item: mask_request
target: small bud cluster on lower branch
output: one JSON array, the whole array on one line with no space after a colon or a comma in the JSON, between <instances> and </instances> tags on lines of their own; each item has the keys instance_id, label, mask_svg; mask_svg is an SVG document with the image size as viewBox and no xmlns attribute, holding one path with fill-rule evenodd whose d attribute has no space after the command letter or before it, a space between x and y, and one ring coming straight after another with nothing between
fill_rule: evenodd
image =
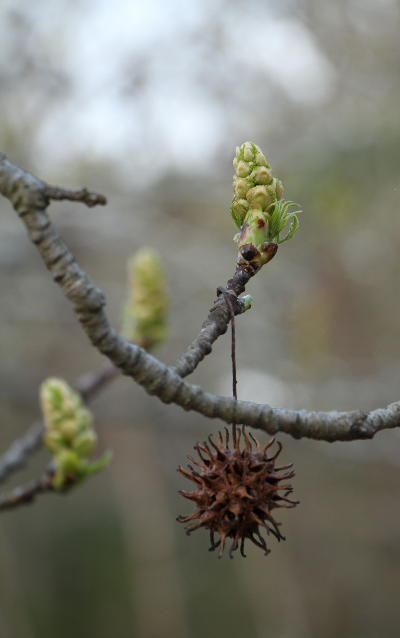
<instances>
[{"instance_id":1,"label":"small bud cluster on lower branch","mask_svg":"<svg viewBox=\"0 0 400 638\"><path fill-rule=\"evenodd\" d=\"M55 468L52 474L51 482L54 489L63 490L77 483L106 466L110 460L111 456L108 452L102 457L94 461L89 461L89 457L93 451L98 438L92 425L92 416L90 412L83 404L79 394L70 388L64 380L55 378L48 378L43 382L40 392L41 403L45 424L44 442L52 454Z\"/></svg>"}]
</instances>

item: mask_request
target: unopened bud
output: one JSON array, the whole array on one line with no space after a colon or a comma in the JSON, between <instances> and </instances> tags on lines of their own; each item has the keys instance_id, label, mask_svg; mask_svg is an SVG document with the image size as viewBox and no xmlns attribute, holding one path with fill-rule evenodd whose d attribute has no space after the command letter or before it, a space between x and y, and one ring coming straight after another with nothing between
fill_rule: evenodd
<instances>
[{"instance_id":1,"label":"unopened bud","mask_svg":"<svg viewBox=\"0 0 400 638\"><path fill-rule=\"evenodd\" d=\"M48 378L41 384L40 395L41 405L47 432L55 431L62 435L65 439L70 441L81 431L90 427L92 422L92 416L90 412L83 404L79 394L72 389L64 380L56 378Z\"/></svg>"},{"instance_id":2,"label":"unopened bud","mask_svg":"<svg viewBox=\"0 0 400 638\"><path fill-rule=\"evenodd\" d=\"M274 191L268 187L260 185L254 187L247 192L246 198L252 208L257 208L265 212L269 206L275 201Z\"/></svg>"},{"instance_id":3,"label":"unopened bud","mask_svg":"<svg viewBox=\"0 0 400 638\"><path fill-rule=\"evenodd\" d=\"M277 198L277 199L281 199L283 197L284 189L283 184L281 180L277 179L276 181L275 190Z\"/></svg>"},{"instance_id":4,"label":"unopened bud","mask_svg":"<svg viewBox=\"0 0 400 638\"><path fill-rule=\"evenodd\" d=\"M254 182L255 185L266 185L271 183L273 179L271 170L265 166L259 166L253 170L249 178Z\"/></svg>"},{"instance_id":5,"label":"unopened bud","mask_svg":"<svg viewBox=\"0 0 400 638\"><path fill-rule=\"evenodd\" d=\"M236 176L233 183L235 195L239 198L243 198L245 197L248 190L250 189L251 185L247 179L243 178L237 178Z\"/></svg>"},{"instance_id":6,"label":"unopened bud","mask_svg":"<svg viewBox=\"0 0 400 638\"><path fill-rule=\"evenodd\" d=\"M241 150L244 161L254 161L257 151L259 151L258 147L254 144L250 142L246 142L242 145Z\"/></svg>"},{"instance_id":7,"label":"unopened bud","mask_svg":"<svg viewBox=\"0 0 400 638\"><path fill-rule=\"evenodd\" d=\"M97 442L97 436L93 429L83 433L76 437L73 443L72 447L75 452L81 457L88 457L92 453Z\"/></svg>"},{"instance_id":8,"label":"unopened bud","mask_svg":"<svg viewBox=\"0 0 400 638\"><path fill-rule=\"evenodd\" d=\"M248 176L251 170L251 168L248 163L242 160L241 160L237 163L236 170L236 175L239 177L244 178Z\"/></svg>"},{"instance_id":9,"label":"unopened bud","mask_svg":"<svg viewBox=\"0 0 400 638\"><path fill-rule=\"evenodd\" d=\"M253 297L250 295L244 295L238 299L241 302L242 306L242 312L244 312L251 308L253 301Z\"/></svg>"},{"instance_id":10,"label":"unopened bud","mask_svg":"<svg viewBox=\"0 0 400 638\"><path fill-rule=\"evenodd\" d=\"M245 199L236 199L238 200L233 200L231 209L231 213L235 223L239 229L243 225L244 219L248 210L250 206L248 201Z\"/></svg>"},{"instance_id":11,"label":"unopened bud","mask_svg":"<svg viewBox=\"0 0 400 638\"><path fill-rule=\"evenodd\" d=\"M61 433L56 431L51 430L47 432L44 436L44 442L47 448L54 454L58 453L59 451L63 449L65 445L65 441Z\"/></svg>"},{"instance_id":12,"label":"unopened bud","mask_svg":"<svg viewBox=\"0 0 400 638\"><path fill-rule=\"evenodd\" d=\"M264 166L269 167L269 165L264 155L261 151L259 148L255 155L255 163L259 166Z\"/></svg>"}]
</instances>

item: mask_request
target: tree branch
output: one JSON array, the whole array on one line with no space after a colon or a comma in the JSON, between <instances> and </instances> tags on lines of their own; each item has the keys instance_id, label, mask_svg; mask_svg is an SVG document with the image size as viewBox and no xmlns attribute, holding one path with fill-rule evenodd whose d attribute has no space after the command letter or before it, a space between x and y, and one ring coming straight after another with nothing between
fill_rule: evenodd
<instances>
[{"instance_id":1,"label":"tree branch","mask_svg":"<svg viewBox=\"0 0 400 638\"><path fill-rule=\"evenodd\" d=\"M32 480L25 484L17 487L5 494L0 495L0 511L11 509L18 507L21 505L29 504L33 502L36 496L44 492L54 491L51 482L51 475L46 474L39 479Z\"/></svg>"},{"instance_id":2,"label":"tree branch","mask_svg":"<svg viewBox=\"0 0 400 638\"><path fill-rule=\"evenodd\" d=\"M43 493L52 492L59 494L65 494L75 485L80 481L72 477L66 483L62 490L54 488L52 480L55 470L54 462L50 462L44 474L39 479L35 479L14 488L8 492L0 494L0 511L14 509L22 505L31 504L37 496Z\"/></svg>"},{"instance_id":3,"label":"tree branch","mask_svg":"<svg viewBox=\"0 0 400 638\"><path fill-rule=\"evenodd\" d=\"M368 412L357 411L345 412L325 412L273 409L269 405L240 401L207 393L199 387L188 384L174 371L136 345L119 336L111 327L104 310L105 297L79 266L72 254L53 226L46 212L48 203L47 186L40 180L9 162L5 156L0 155L0 192L9 199L25 225L31 239L35 244L45 264L69 301L92 344L126 375L130 376L150 394L156 396L165 403L174 403L186 410L192 410L211 418L219 418L228 423L244 424L265 430L272 435L280 431L298 438L305 437L330 441L372 438L379 430L400 426L400 402L393 403L386 407Z\"/></svg>"},{"instance_id":4,"label":"tree branch","mask_svg":"<svg viewBox=\"0 0 400 638\"><path fill-rule=\"evenodd\" d=\"M57 187L46 185L45 189L46 195L49 200L69 200L83 203L89 207L93 207L97 205L106 205L107 201L105 196L89 191L85 188L74 190L68 190Z\"/></svg>"},{"instance_id":5,"label":"tree branch","mask_svg":"<svg viewBox=\"0 0 400 638\"><path fill-rule=\"evenodd\" d=\"M250 278L255 274L254 271L246 270L242 268L237 268L235 274L227 283L226 289L221 287L217 289L217 293L218 297L211 308L208 316L202 326L200 333L178 360L176 365L173 369L175 373L182 377L187 376L193 372L206 355L212 351L212 346L219 336L226 332L231 316L231 312L228 307L223 293L230 293L232 308L236 316L244 311L243 304L238 297L245 291L245 287Z\"/></svg>"},{"instance_id":6,"label":"tree branch","mask_svg":"<svg viewBox=\"0 0 400 638\"><path fill-rule=\"evenodd\" d=\"M41 422L34 422L29 428L25 434L20 438L15 440L0 458L0 482L3 482L10 474L18 469L23 468L27 462L28 458L37 450L42 446L43 426Z\"/></svg>"}]
</instances>

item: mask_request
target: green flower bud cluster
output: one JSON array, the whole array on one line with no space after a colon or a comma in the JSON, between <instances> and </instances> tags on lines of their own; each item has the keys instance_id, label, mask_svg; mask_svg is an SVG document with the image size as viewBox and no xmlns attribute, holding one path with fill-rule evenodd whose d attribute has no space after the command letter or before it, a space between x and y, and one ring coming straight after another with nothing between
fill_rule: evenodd
<instances>
[{"instance_id":1,"label":"green flower bud cluster","mask_svg":"<svg viewBox=\"0 0 400 638\"><path fill-rule=\"evenodd\" d=\"M95 461L89 461L87 457L92 453L97 441L97 437L92 424L92 416L89 410L84 406L78 393L71 389L65 381L55 378L48 378L42 383L40 391L40 399L45 425L44 441L53 456L55 464L55 471L52 478L52 484L55 489L61 490L70 485L80 481L103 468L110 460L110 453Z\"/></svg>"},{"instance_id":2,"label":"green flower bud cluster","mask_svg":"<svg viewBox=\"0 0 400 638\"><path fill-rule=\"evenodd\" d=\"M289 210L296 204L281 199L283 194L283 186L281 181L272 175L271 168L259 147L251 142L246 142L237 148L233 164L235 171L233 182L234 196L231 208L231 215L240 232L234 237L239 246L239 263L243 264L250 263L256 270L269 261L276 253L277 245L291 238L297 230L299 224L297 216L300 210L293 211ZM288 229L285 235L280 237L286 226Z\"/></svg>"},{"instance_id":3,"label":"green flower bud cluster","mask_svg":"<svg viewBox=\"0 0 400 638\"><path fill-rule=\"evenodd\" d=\"M156 252L150 249L144 248L128 261L128 278L129 282L128 297L124 312L122 334L148 351L166 339L166 319L167 303L166 284L159 258Z\"/></svg>"},{"instance_id":4,"label":"green flower bud cluster","mask_svg":"<svg viewBox=\"0 0 400 638\"><path fill-rule=\"evenodd\" d=\"M276 200L281 198L283 194L283 186L281 181L273 177L271 168L261 150L256 144L250 142L246 142L236 149L236 153L233 163L235 174L233 180L234 198L232 202L231 213L234 221L238 228L241 228L250 209L255 209L266 211Z\"/></svg>"}]
</instances>

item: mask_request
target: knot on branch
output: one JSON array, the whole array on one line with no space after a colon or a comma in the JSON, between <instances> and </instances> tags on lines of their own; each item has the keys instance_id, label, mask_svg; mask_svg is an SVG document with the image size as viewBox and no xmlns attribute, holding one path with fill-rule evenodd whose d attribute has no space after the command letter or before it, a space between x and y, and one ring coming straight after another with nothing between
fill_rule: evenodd
<instances>
[{"instance_id":1,"label":"knot on branch","mask_svg":"<svg viewBox=\"0 0 400 638\"><path fill-rule=\"evenodd\" d=\"M373 437L376 431L371 431L368 427L367 420L368 416L368 412L360 410L353 416L353 422L350 428L350 436L355 439L368 439Z\"/></svg>"}]
</instances>

